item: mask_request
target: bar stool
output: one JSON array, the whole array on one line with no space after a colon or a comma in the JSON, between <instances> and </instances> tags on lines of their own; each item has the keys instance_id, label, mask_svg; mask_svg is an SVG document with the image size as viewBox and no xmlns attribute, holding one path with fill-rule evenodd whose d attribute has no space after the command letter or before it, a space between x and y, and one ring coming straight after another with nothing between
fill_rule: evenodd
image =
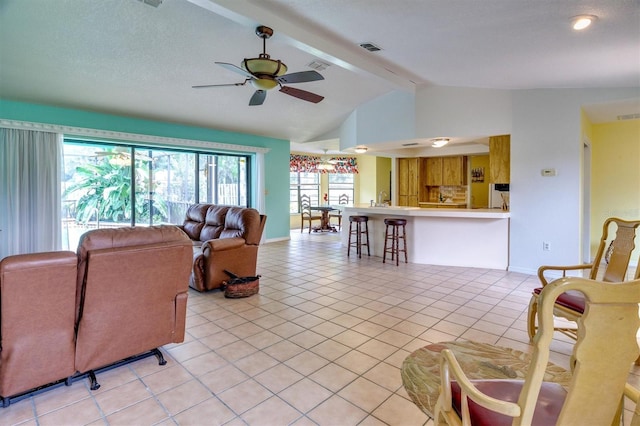
<instances>
[{"instance_id":1,"label":"bar stool","mask_svg":"<svg viewBox=\"0 0 640 426\"><path fill-rule=\"evenodd\" d=\"M407 264L406 234L405 226L408 220L404 219L388 218L384 220L385 226L385 240L383 258L383 263L386 263L386 257L387 253L391 253L391 260L396 260L397 267L399 263L400 252L404 252L405 262ZM386 246L389 240L391 240L391 247ZM399 246L400 240L402 240L402 250ZM402 233L400 236L400 227L402 227ZM388 232L391 226L391 234Z\"/></svg>"},{"instance_id":2,"label":"bar stool","mask_svg":"<svg viewBox=\"0 0 640 426\"><path fill-rule=\"evenodd\" d=\"M368 216L357 215L349 216L349 228L348 249L347 256L351 255L350 254L350 250L352 245L356 245L356 251L359 258L361 258L362 246L366 245L367 249L367 253L370 257L369 241L368 226ZM366 243L363 243L362 238L362 234L366 234ZM356 241L352 242L352 235L355 235L355 240ZM355 230L353 225L355 222Z\"/></svg>"}]
</instances>

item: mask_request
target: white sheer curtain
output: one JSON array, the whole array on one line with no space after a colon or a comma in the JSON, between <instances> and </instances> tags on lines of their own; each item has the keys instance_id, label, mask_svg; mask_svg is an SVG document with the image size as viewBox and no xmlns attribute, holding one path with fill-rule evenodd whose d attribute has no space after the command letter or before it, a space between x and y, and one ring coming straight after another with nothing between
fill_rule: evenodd
<instances>
[{"instance_id":1,"label":"white sheer curtain","mask_svg":"<svg viewBox=\"0 0 640 426\"><path fill-rule=\"evenodd\" d=\"M61 250L61 176L63 152L62 135L37 131L0 128L0 259L9 255L36 252Z\"/></svg>"}]
</instances>

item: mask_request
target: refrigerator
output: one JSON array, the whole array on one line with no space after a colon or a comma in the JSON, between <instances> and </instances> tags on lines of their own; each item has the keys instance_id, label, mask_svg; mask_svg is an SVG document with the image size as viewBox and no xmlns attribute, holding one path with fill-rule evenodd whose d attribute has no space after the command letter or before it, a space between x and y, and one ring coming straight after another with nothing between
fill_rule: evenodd
<instances>
[{"instance_id":1,"label":"refrigerator","mask_svg":"<svg viewBox=\"0 0 640 426\"><path fill-rule=\"evenodd\" d=\"M489 208L503 208L503 199L505 200L508 208L509 200L509 184L489 184Z\"/></svg>"}]
</instances>

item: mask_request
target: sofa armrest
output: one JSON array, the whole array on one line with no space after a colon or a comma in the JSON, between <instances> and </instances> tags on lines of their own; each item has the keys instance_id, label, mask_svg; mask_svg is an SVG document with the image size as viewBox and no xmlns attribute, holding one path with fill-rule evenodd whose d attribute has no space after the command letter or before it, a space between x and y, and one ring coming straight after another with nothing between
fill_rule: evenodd
<instances>
[{"instance_id":1,"label":"sofa armrest","mask_svg":"<svg viewBox=\"0 0 640 426\"><path fill-rule=\"evenodd\" d=\"M177 293L175 300L175 319L173 343L182 343L185 337L186 321L187 306L188 292Z\"/></svg>"},{"instance_id":2,"label":"sofa armrest","mask_svg":"<svg viewBox=\"0 0 640 426\"><path fill-rule=\"evenodd\" d=\"M207 250L216 251L220 251L231 250L243 247L246 243L245 239L241 237L236 237L232 238L225 238L215 239L209 240L203 243L202 248L203 253L207 254Z\"/></svg>"},{"instance_id":3,"label":"sofa armrest","mask_svg":"<svg viewBox=\"0 0 640 426\"><path fill-rule=\"evenodd\" d=\"M199 291L206 291L220 288L226 280L230 278L226 271L228 271L239 276L256 276L256 270L258 246L245 244L244 239L236 237L214 240L210 240L204 243L202 254L195 257L194 269L190 286ZM201 266L203 274L201 277L196 277L196 273L200 272Z\"/></svg>"},{"instance_id":4,"label":"sofa armrest","mask_svg":"<svg viewBox=\"0 0 640 426\"><path fill-rule=\"evenodd\" d=\"M205 274L205 261L203 253L200 249L194 250L192 273L190 277L190 281L189 285L194 288L200 290L198 291L203 291L205 284L204 284L206 279Z\"/></svg>"}]
</instances>

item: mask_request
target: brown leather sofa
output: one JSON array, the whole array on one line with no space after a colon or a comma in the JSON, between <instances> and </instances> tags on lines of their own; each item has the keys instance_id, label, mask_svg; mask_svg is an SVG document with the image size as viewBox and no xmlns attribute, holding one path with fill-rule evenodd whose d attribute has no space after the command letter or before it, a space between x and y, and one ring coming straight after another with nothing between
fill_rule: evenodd
<instances>
[{"instance_id":1,"label":"brown leather sofa","mask_svg":"<svg viewBox=\"0 0 640 426\"><path fill-rule=\"evenodd\" d=\"M75 300L76 292L77 258L73 252L48 252L10 256L0 260L0 396L5 397L15 395L46 384L69 378L76 371L74 366L75 340L74 328L76 307Z\"/></svg>"},{"instance_id":2,"label":"brown leather sofa","mask_svg":"<svg viewBox=\"0 0 640 426\"><path fill-rule=\"evenodd\" d=\"M182 228L192 241L194 246L193 265L193 271L190 282L191 287L199 291L206 291L222 287L224 281L229 278L225 270L229 271L238 276L256 276L256 270L258 249L266 221L266 217L253 208L247 208L209 204L194 204L188 208Z\"/></svg>"},{"instance_id":3,"label":"brown leather sofa","mask_svg":"<svg viewBox=\"0 0 640 426\"><path fill-rule=\"evenodd\" d=\"M80 240L77 253L63 252L28 254L7 257L0 262L0 396L3 407L15 396L57 381L71 383L75 378L89 376L92 380L92 388L97 388L94 372L142 354L156 354L163 363L158 347L170 343L178 343L184 341L188 282L192 267L192 242L176 225L95 230L85 233Z\"/></svg>"}]
</instances>

